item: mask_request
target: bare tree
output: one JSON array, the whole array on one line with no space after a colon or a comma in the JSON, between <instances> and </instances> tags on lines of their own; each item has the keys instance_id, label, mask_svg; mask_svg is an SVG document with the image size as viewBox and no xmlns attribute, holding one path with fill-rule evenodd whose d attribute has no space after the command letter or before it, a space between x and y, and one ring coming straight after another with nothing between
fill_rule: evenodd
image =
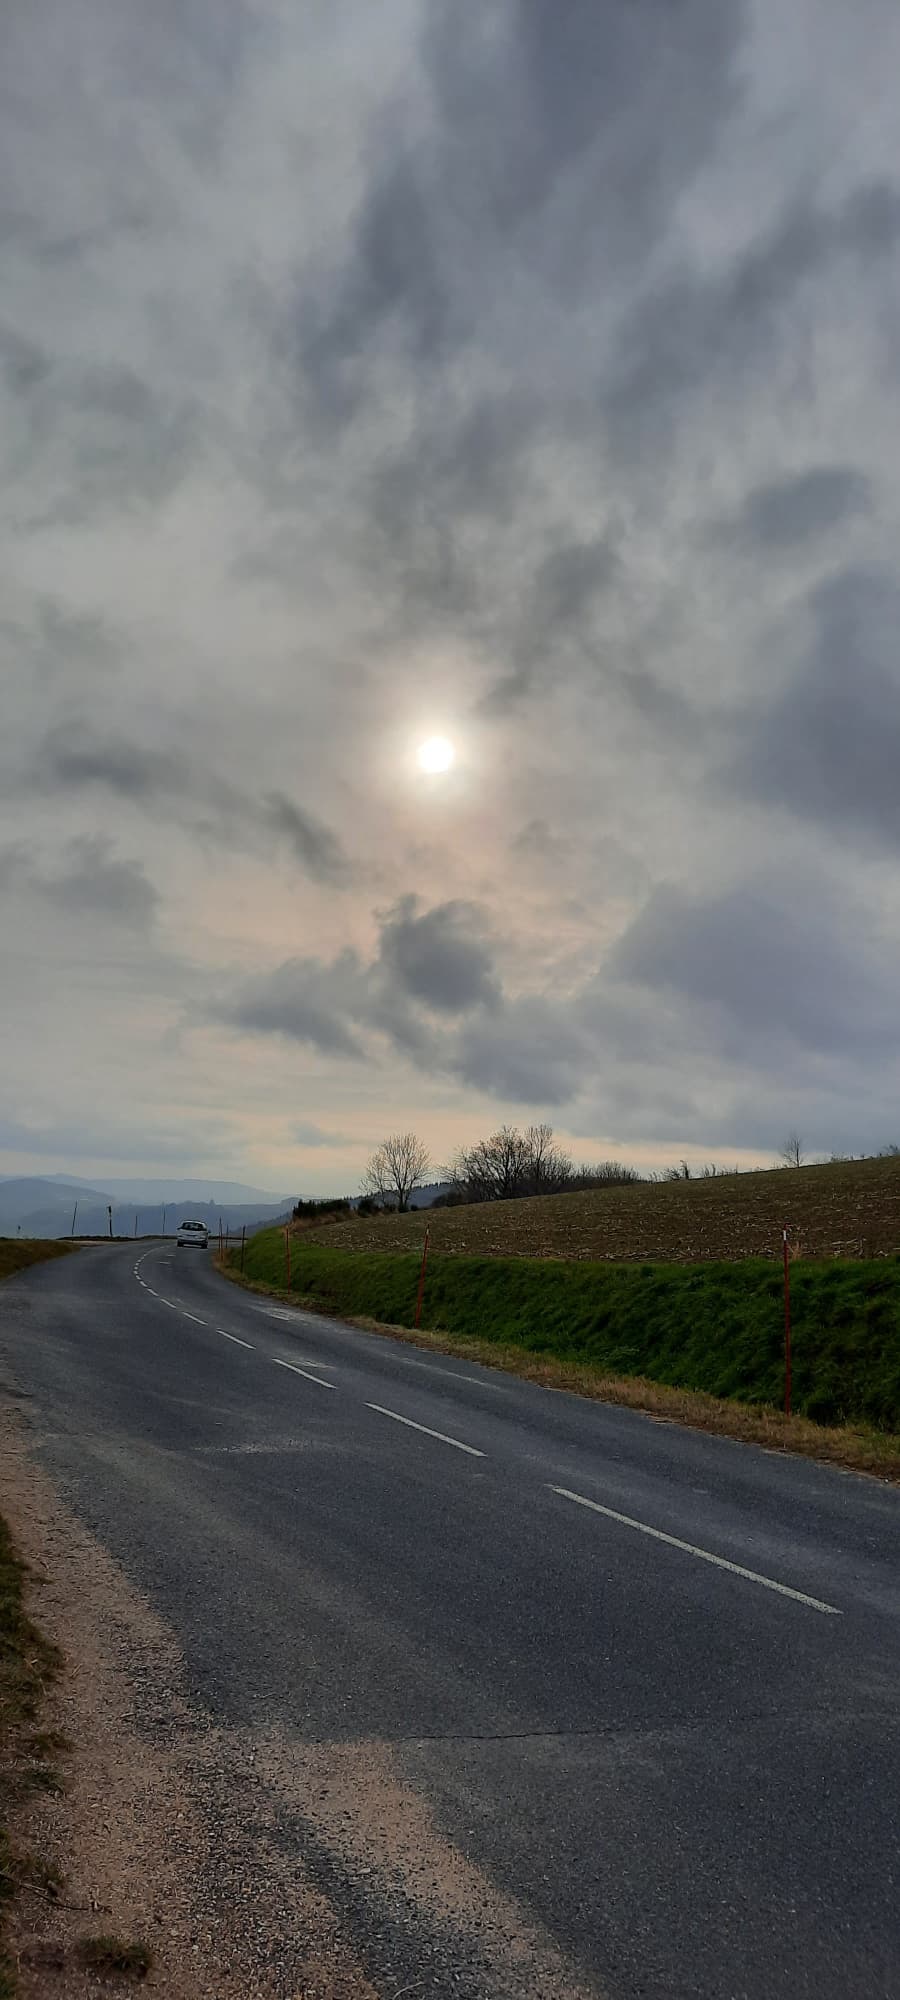
<instances>
[{"instance_id":1,"label":"bare tree","mask_svg":"<svg viewBox=\"0 0 900 2000\"><path fill-rule=\"evenodd\" d=\"M401 1213L408 1209L410 1196L414 1189L423 1183L431 1165L427 1149L413 1132L389 1135L371 1157L362 1181L362 1193L375 1199L383 1206L393 1202Z\"/></svg>"},{"instance_id":2,"label":"bare tree","mask_svg":"<svg viewBox=\"0 0 900 2000\"><path fill-rule=\"evenodd\" d=\"M783 1165L799 1169L804 1163L804 1151L801 1139L796 1130L792 1128L778 1152L778 1159Z\"/></svg>"},{"instance_id":3,"label":"bare tree","mask_svg":"<svg viewBox=\"0 0 900 2000\"><path fill-rule=\"evenodd\" d=\"M475 1145L458 1153L446 1171L455 1198L474 1203L558 1192L572 1184L574 1171L571 1160L554 1141L552 1127L543 1124L529 1127L525 1132L506 1126Z\"/></svg>"}]
</instances>

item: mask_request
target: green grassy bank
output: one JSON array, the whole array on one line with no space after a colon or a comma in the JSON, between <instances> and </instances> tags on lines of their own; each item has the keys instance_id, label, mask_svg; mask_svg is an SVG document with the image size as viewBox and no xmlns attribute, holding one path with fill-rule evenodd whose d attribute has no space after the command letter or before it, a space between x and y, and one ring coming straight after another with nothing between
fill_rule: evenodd
<instances>
[{"instance_id":1,"label":"green grassy bank","mask_svg":"<svg viewBox=\"0 0 900 2000\"><path fill-rule=\"evenodd\" d=\"M429 1258L422 1320L426 1329L581 1365L603 1372L754 1404L780 1405L783 1395L783 1320L781 1271L770 1262L632 1265L438 1255ZM796 1262L792 1268L794 1410L820 1424L863 1424L880 1431L900 1431L900 1257L865 1261ZM418 1254L340 1251L301 1238L292 1238L292 1291L335 1313L409 1327L413 1324L419 1265ZM285 1288L284 1232L273 1230L259 1233L246 1246L245 1275L249 1280Z\"/></svg>"}]
</instances>

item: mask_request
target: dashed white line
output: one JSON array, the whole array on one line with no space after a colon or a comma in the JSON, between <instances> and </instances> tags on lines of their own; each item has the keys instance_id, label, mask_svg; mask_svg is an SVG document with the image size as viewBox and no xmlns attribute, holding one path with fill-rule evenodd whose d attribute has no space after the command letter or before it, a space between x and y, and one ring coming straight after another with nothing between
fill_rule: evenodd
<instances>
[{"instance_id":1,"label":"dashed white line","mask_svg":"<svg viewBox=\"0 0 900 2000\"><path fill-rule=\"evenodd\" d=\"M274 1364L286 1369L326 1389L334 1390L336 1385L298 1366L273 1356Z\"/></svg>"},{"instance_id":2,"label":"dashed white line","mask_svg":"<svg viewBox=\"0 0 900 2000\"><path fill-rule=\"evenodd\" d=\"M205 1326L209 1323L183 1308L176 1308L181 1311L183 1316L197 1324Z\"/></svg>"},{"instance_id":3,"label":"dashed white line","mask_svg":"<svg viewBox=\"0 0 900 2000\"><path fill-rule=\"evenodd\" d=\"M743 1579L800 1603L825 1615L842 1616L839 1608L774 1580L601 1504L579 1494L552 1484L549 1489L554 1493L611 1520L724 1570Z\"/></svg>"},{"instance_id":4,"label":"dashed white line","mask_svg":"<svg viewBox=\"0 0 900 2000\"><path fill-rule=\"evenodd\" d=\"M388 1408L367 1402L367 1408L472 1456L483 1458L485 1453L457 1439L418 1423Z\"/></svg>"},{"instance_id":5,"label":"dashed white line","mask_svg":"<svg viewBox=\"0 0 900 2000\"><path fill-rule=\"evenodd\" d=\"M233 1343L251 1351L256 1351L252 1343L250 1343L220 1328L218 1331L220 1335Z\"/></svg>"}]
</instances>

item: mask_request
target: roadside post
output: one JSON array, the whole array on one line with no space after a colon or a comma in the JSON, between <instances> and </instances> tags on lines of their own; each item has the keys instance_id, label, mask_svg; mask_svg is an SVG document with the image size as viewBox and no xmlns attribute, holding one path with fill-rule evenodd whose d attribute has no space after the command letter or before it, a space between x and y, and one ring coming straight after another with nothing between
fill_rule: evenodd
<instances>
[{"instance_id":1,"label":"roadside post","mask_svg":"<svg viewBox=\"0 0 900 2000\"><path fill-rule=\"evenodd\" d=\"M108 1231L110 1240L112 1240L113 1236L112 1205L108 1205Z\"/></svg>"},{"instance_id":2,"label":"roadside post","mask_svg":"<svg viewBox=\"0 0 900 2000\"><path fill-rule=\"evenodd\" d=\"M78 1206L77 1200L73 1212L71 1231L71 1237L74 1238L75 1234L75 1229Z\"/></svg>"},{"instance_id":3,"label":"roadside post","mask_svg":"<svg viewBox=\"0 0 900 2000\"><path fill-rule=\"evenodd\" d=\"M284 1232L285 1242L285 1267L286 1289L290 1291L292 1280L291 1257L290 1229L287 1225Z\"/></svg>"},{"instance_id":4,"label":"roadside post","mask_svg":"<svg viewBox=\"0 0 900 2000\"><path fill-rule=\"evenodd\" d=\"M785 1343L784 1380L784 1414L790 1418L792 1403L792 1343L790 1281L790 1259L787 1226L783 1231L784 1308Z\"/></svg>"},{"instance_id":5,"label":"roadside post","mask_svg":"<svg viewBox=\"0 0 900 2000\"><path fill-rule=\"evenodd\" d=\"M417 1329L420 1324L424 1293L426 1269L428 1255L430 1235L430 1228L426 1226L419 1280L414 1322Z\"/></svg>"}]
</instances>

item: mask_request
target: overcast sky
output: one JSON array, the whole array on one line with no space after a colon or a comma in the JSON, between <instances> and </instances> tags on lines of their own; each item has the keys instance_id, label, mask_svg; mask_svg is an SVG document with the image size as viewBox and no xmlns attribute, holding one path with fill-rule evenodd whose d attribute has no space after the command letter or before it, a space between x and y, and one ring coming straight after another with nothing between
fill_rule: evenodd
<instances>
[{"instance_id":1,"label":"overcast sky","mask_svg":"<svg viewBox=\"0 0 900 2000\"><path fill-rule=\"evenodd\" d=\"M4 1074L0 1170L214 1173L307 1192L350 1189L385 1130L415 1126L440 1164L459 1142L508 1121L548 1117L581 1157L770 1159L792 1124L818 1152L900 1141L897 999L900 970L900 120L900 9L890 0L481 0L6 0L0 110L2 552L0 798ZM426 777L415 750L436 733L457 747L453 771Z\"/></svg>"}]
</instances>

